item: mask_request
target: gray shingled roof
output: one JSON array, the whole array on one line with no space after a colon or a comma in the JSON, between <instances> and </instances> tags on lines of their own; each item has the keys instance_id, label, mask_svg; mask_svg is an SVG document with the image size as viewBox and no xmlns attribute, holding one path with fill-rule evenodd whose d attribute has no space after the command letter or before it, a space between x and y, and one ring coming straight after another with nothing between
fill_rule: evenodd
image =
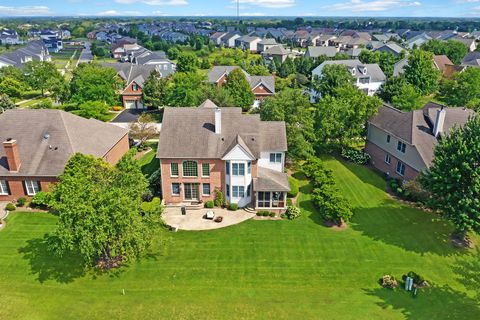
<instances>
[{"instance_id":1,"label":"gray shingled roof","mask_svg":"<svg viewBox=\"0 0 480 320\"><path fill-rule=\"evenodd\" d=\"M286 173L280 172L274 170L259 166L257 170L257 178L254 178L253 187L254 185L254 191L281 191L286 192L290 191L290 186L288 181L288 177Z\"/></svg>"},{"instance_id":2,"label":"gray shingled roof","mask_svg":"<svg viewBox=\"0 0 480 320\"><path fill-rule=\"evenodd\" d=\"M287 55L291 53L282 46L284 45L276 45L274 46L273 46L264 51L264 54L269 55Z\"/></svg>"},{"instance_id":3,"label":"gray shingled roof","mask_svg":"<svg viewBox=\"0 0 480 320\"><path fill-rule=\"evenodd\" d=\"M216 109L211 102L205 102L202 107L194 108L165 108L157 153L158 158L167 158L220 159L233 147L239 136L248 149L255 158L259 158L262 151L270 151L274 150L283 151L287 150L286 130L284 121L261 121L259 115L250 115L242 114L241 108L221 108L222 134L215 134L215 118L214 114Z\"/></svg>"},{"instance_id":4,"label":"gray shingled roof","mask_svg":"<svg viewBox=\"0 0 480 320\"><path fill-rule=\"evenodd\" d=\"M306 53L309 57L316 58L322 55L324 55L328 57L335 57L335 56L338 52L336 47L325 47L313 46L309 46Z\"/></svg>"},{"instance_id":5,"label":"gray shingled roof","mask_svg":"<svg viewBox=\"0 0 480 320\"><path fill-rule=\"evenodd\" d=\"M326 65L343 65L348 68L355 68L357 69L355 73L354 77L359 78L359 77L370 76L372 82L378 82L385 81L386 77L381 69L378 64L365 64L361 63L357 58L353 60L344 60L326 61L316 68L322 68ZM367 67L367 72L365 76L361 71L363 67ZM315 69L313 72L315 73Z\"/></svg>"},{"instance_id":6,"label":"gray shingled roof","mask_svg":"<svg viewBox=\"0 0 480 320\"><path fill-rule=\"evenodd\" d=\"M401 111L392 107L385 105L379 109L378 113L370 119L369 124L373 125L415 147L419 153L427 167L431 165L434 157L434 148L438 142L437 138L432 133L434 124L435 124L437 113L443 106L429 101L422 110L416 110L408 112ZM454 125L464 125L467 121L474 113L471 109L443 107L446 111L445 122L443 128L443 134L447 134L452 129Z\"/></svg>"},{"instance_id":7,"label":"gray shingled roof","mask_svg":"<svg viewBox=\"0 0 480 320\"><path fill-rule=\"evenodd\" d=\"M128 134L128 130L93 119L87 119L59 110L49 110L16 109L8 110L0 115L0 142L11 138L17 141L21 163L19 173L9 173L4 148L0 147L0 176L57 176L62 173L65 165L70 157L77 152L98 157L102 157L121 139ZM47 133L49 137L45 138Z\"/></svg>"},{"instance_id":8,"label":"gray shingled roof","mask_svg":"<svg viewBox=\"0 0 480 320\"><path fill-rule=\"evenodd\" d=\"M247 80L250 84L251 88L253 89L262 83L270 92L275 93L275 78L272 76L252 76L242 69L241 69L246 76ZM207 78L209 83L216 83L222 76L227 75L231 72L236 69L240 69L240 67L236 66L214 66L207 74Z\"/></svg>"}]
</instances>

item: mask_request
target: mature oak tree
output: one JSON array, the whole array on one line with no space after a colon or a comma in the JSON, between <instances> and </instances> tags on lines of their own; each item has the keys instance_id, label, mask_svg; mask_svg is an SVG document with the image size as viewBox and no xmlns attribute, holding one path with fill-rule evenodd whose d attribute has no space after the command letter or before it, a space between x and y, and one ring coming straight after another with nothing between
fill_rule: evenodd
<instances>
[{"instance_id":1,"label":"mature oak tree","mask_svg":"<svg viewBox=\"0 0 480 320\"><path fill-rule=\"evenodd\" d=\"M169 83L169 79L161 76L159 72L155 70L152 72L144 83L142 90L143 100L145 104L150 107L158 107L166 105L167 87Z\"/></svg>"},{"instance_id":2,"label":"mature oak tree","mask_svg":"<svg viewBox=\"0 0 480 320\"><path fill-rule=\"evenodd\" d=\"M441 85L440 90L440 99L450 106L465 107L470 107L480 112L480 69L473 67L468 67L464 72L456 73L452 80L444 80Z\"/></svg>"},{"instance_id":3,"label":"mature oak tree","mask_svg":"<svg viewBox=\"0 0 480 320\"><path fill-rule=\"evenodd\" d=\"M431 52L416 49L410 54L408 59L408 63L405 67L404 72L405 79L411 84L420 92L425 95L435 92L438 86L438 81L440 76L439 72L434 65L433 56Z\"/></svg>"},{"instance_id":4,"label":"mature oak tree","mask_svg":"<svg viewBox=\"0 0 480 320\"><path fill-rule=\"evenodd\" d=\"M232 97L234 101L234 105L237 107L241 107L242 109L247 110L252 106L255 98L250 85L248 81L244 72L240 68L236 68L227 75L227 81L225 85L225 89Z\"/></svg>"},{"instance_id":5,"label":"mature oak tree","mask_svg":"<svg viewBox=\"0 0 480 320\"><path fill-rule=\"evenodd\" d=\"M53 82L52 80L62 77L56 68L55 64L51 62L45 61L38 61L30 61L25 64L25 71L26 79L30 86L34 89L40 90L43 97L45 90L50 90Z\"/></svg>"},{"instance_id":6,"label":"mature oak tree","mask_svg":"<svg viewBox=\"0 0 480 320\"><path fill-rule=\"evenodd\" d=\"M78 103L89 101L100 101L112 105L118 101L118 97L116 90L120 84L120 80L117 76L117 72L112 67L104 67L95 63L82 63L74 70L71 85L71 100Z\"/></svg>"},{"instance_id":7,"label":"mature oak tree","mask_svg":"<svg viewBox=\"0 0 480 320\"><path fill-rule=\"evenodd\" d=\"M464 239L468 231L473 231L480 233L480 122L480 115L471 119L462 127L456 127L448 134L442 137L435 150L435 157L431 167L420 179L421 183L431 195L430 203L433 207L442 211L446 218L454 224L459 235Z\"/></svg>"},{"instance_id":8,"label":"mature oak tree","mask_svg":"<svg viewBox=\"0 0 480 320\"><path fill-rule=\"evenodd\" d=\"M315 92L316 92L322 97L331 96L335 96L338 88L346 86L354 83L354 78L352 75L344 65L339 65L333 64L324 66L321 77L316 76L313 80L312 86Z\"/></svg>"},{"instance_id":9,"label":"mature oak tree","mask_svg":"<svg viewBox=\"0 0 480 320\"><path fill-rule=\"evenodd\" d=\"M59 177L59 182L52 190L53 199L50 204L59 217L56 230L50 240L50 246L53 251L61 256L71 251L78 252L83 259L85 267L96 265L102 268L116 267L122 263L136 258L145 252L162 222L160 209L155 213L141 211L142 195L146 192L148 183L134 159L132 150L121 159L116 166L112 166L103 160L79 154L75 154L66 165L64 173Z\"/></svg>"}]
</instances>

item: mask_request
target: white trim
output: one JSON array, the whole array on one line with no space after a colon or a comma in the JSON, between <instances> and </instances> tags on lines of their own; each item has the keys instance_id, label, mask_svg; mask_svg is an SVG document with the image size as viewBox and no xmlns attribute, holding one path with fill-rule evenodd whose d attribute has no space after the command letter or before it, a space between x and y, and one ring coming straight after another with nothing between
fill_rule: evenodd
<instances>
[{"instance_id":1,"label":"white trim","mask_svg":"<svg viewBox=\"0 0 480 320\"><path fill-rule=\"evenodd\" d=\"M40 188L40 184L38 180L25 180L24 183L25 188L28 196L33 196L37 194L41 189ZM35 186L39 190L35 191ZM32 191L29 190L29 186L30 187ZM36 184L36 186L34 184L35 182Z\"/></svg>"},{"instance_id":2,"label":"white trim","mask_svg":"<svg viewBox=\"0 0 480 320\"><path fill-rule=\"evenodd\" d=\"M8 184L6 180L0 180L0 195L9 195L9 193Z\"/></svg>"}]
</instances>

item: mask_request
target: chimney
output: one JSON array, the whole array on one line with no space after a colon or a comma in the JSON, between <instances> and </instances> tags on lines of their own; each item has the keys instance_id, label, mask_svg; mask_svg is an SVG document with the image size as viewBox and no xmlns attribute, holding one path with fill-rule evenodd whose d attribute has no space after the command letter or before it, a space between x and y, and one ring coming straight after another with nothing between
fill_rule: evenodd
<instances>
[{"instance_id":1,"label":"chimney","mask_svg":"<svg viewBox=\"0 0 480 320\"><path fill-rule=\"evenodd\" d=\"M21 162L17 144L16 140L10 138L3 142L3 145L7 159L8 167L10 172L18 172L21 165Z\"/></svg>"},{"instance_id":2,"label":"chimney","mask_svg":"<svg viewBox=\"0 0 480 320\"><path fill-rule=\"evenodd\" d=\"M216 134L220 134L221 132L221 110L220 108L216 108L215 111L215 132Z\"/></svg>"},{"instance_id":3,"label":"chimney","mask_svg":"<svg viewBox=\"0 0 480 320\"><path fill-rule=\"evenodd\" d=\"M438 137L441 132L442 134L443 130L444 123L445 121L446 111L443 107L437 111L436 121L435 122L433 130L433 133L435 137Z\"/></svg>"}]
</instances>

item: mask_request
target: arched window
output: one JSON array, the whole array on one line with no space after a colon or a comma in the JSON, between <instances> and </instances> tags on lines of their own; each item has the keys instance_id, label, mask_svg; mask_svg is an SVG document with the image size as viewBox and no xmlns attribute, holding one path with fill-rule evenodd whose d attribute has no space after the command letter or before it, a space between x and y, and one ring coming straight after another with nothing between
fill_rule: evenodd
<instances>
[{"instance_id":1,"label":"arched window","mask_svg":"<svg viewBox=\"0 0 480 320\"><path fill-rule=\"evenodd\" d=\"M197 177L198 175L198 166L196 161L184 161L183 164L183 176L186 177Z\"/></svg>"}]
</instances>

